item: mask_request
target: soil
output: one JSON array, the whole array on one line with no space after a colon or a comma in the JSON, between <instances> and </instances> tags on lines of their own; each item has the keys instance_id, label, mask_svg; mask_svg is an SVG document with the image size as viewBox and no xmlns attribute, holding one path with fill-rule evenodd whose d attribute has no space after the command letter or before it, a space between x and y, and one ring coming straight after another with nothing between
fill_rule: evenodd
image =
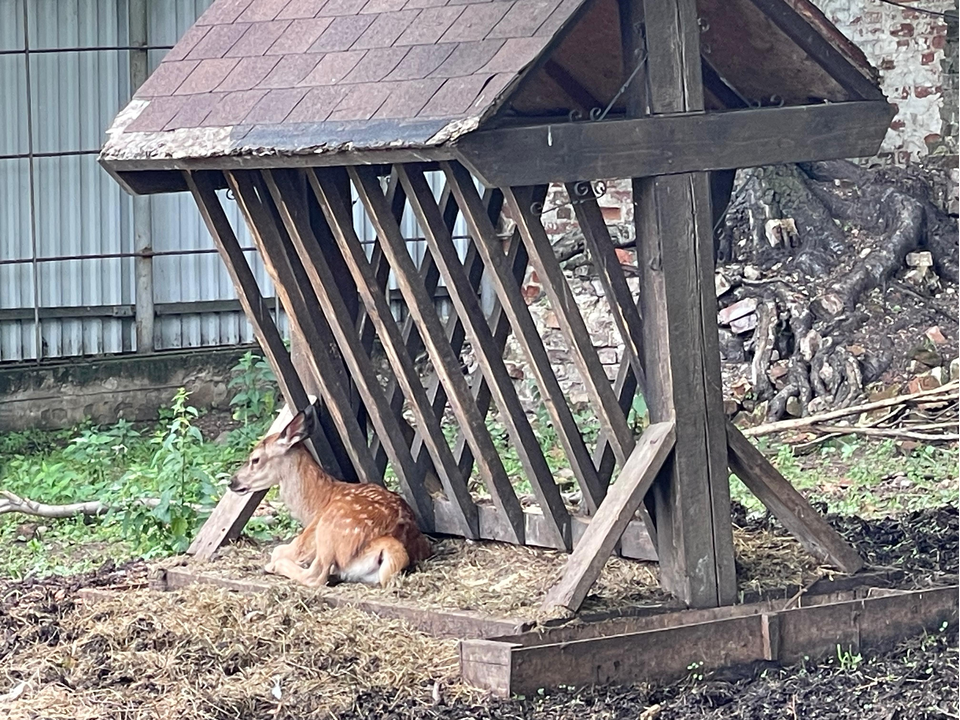
<instances>
[{"instance_id":1,"label":"soil","mask_svg":"<svg viewBox=\"0 0 960 720\"><path fill-rule=\"evenodd\" d=\"M15 718L269 718L334 717L338 718L567 719L677 720L691 718L762 720L869 718L888 720L930 720L957 716L958 637L954 627L859 656L841 655L786 668L767 664L662 686L601 687L548 690L528 698L494 699L462 685L455 680L456 642L431 639L400 624L368 616L350 608L332 609L280 587L267 593L245 595L195 586L173 594L145 589L149 570L143 561L118 566L111 563L84 575L0 583L0 716ZM947 507L876 521L830 516L829 521L859 547L871 564L900 568L908 586L954 581L959 557L957 508ZM746 517L741 513L736 522L754 532L781 533L774 520ZM82 601L80 588L110 589L106 599ZM3 697L20 687L18 697Z\"/></svg>"}]
</instances>

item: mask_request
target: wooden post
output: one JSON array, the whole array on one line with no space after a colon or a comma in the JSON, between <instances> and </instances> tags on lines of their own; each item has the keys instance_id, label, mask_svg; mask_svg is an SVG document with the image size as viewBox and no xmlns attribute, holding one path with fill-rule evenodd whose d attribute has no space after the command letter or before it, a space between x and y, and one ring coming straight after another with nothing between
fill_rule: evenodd
<instances>
[{"instance_id":1,"label":"wooden post","mask_svg":"<svg viewBox=\"0 0 960 720\"><path fill-rule=\"evenodd\" d=\"M643 320L643 365L647 372L647 401L653 423L676 419L676 449L652 488L657 527L661 585L690 606L705 607L734 602L736 592L725 434L712 276L712 233L709 184L706 173L693 173L635 180L633 185ZM696 0L622 0L625 78L642 62L646 63L627 90L628 115L638 117L648 110L656 114L703 110L703 98Z\"/></svg>"}]
</instances>

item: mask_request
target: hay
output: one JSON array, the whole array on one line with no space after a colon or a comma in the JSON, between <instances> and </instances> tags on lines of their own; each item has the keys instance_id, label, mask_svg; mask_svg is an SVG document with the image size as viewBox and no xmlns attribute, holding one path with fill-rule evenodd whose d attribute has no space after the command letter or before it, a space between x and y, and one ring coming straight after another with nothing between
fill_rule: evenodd
<instances>
[{"instance_id":1,"label":"hay","mask_svg":"<svg viewBox=\"0 0 960 720\"><path fill-rule=\"evenodd\" d=\"M58 642L51 647L38 635L5 658L0 670L0 693L25 681L21 696L0 710L10 720L33 718L91 720L108 717L209 719L253 717L329 717L351 705L359 692L370 690L388 691L400 702L413 700L430 704L438 697L458 697L469 691L455 682L458 670L456 642L432 639L397 621L385 621L351 608L332 609L293 593L280 591L243 595L211 587L194 586L176 594L145 590L124 591L114 598L73 606L59 619ZM23 607L28 614L37 611L32 603Z\"/></svg>"},{"instance_id":2,"label":"hay","mask_svg":"<svg viewBox=\"0 0 960 720\"><path fill-rule=\"evenodd\" d=\"M560 578L568 555L554 551L490 542L477 543L456 539L434 542L435 554L414 572L402 575L391 587L384 589L350 583L324 588L321 592L346 599L411 604L424 609L473 611L493 617L532 620L547 619L538 609L546 593ZM734 528L734 536L739 588L742 593L810 584L827 572L791 537L764 530ZM658 587L658 564L611 557L580 610L584 614L599 613L636 605L660 605L671 598ZM194 565L193 569L211 575L237 580L255 580L277 587L293 587L293 583L284 578L266 574L262 569L272 545L261 546L245 543L223 549L215 561Z\"/></svg>"}]
</instances>

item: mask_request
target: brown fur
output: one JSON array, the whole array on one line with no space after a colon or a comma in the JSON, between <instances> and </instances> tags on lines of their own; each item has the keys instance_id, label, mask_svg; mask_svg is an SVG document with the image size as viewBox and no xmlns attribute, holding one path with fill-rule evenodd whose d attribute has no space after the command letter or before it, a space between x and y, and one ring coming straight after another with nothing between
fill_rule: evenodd
<instances>
[{"instance_id":1,"label":"brown fur","mask_svg":"<svg viewBox=\"0 0 960 720\"><path fill-rule=\"evenodd\" d=\"M367 483L347 483L336 480L324 472L301 442L308 434L312 418L300 413L279 433L266 438L254 449L248 462L231 481L231 488L239 492L264 489L273 484L280 484L282 498L294 516L307 524L304 530L292 543L276 547L265 569L310 586L325 585L331 574L345 579L386 584L400 571L429 557L432 551L429 543L419 530L412 510L400 496L380 486Z\"/></svg>"}]
</instances>

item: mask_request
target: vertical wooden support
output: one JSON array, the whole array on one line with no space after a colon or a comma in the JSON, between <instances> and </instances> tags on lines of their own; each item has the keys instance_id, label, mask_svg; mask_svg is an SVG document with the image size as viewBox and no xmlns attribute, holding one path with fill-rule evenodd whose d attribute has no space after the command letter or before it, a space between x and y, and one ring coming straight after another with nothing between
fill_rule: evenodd
<instances>
[{"instance_id":1,"label":"vertical wooden support","mask_svg":"<svg viewBox=\"0 0 960 720\"><path fill-rule=\"evenodd\" d=\"M541 508L553 546L559 549L569 549L571 545L567 513L539 443L533 431L502 358L502 350L498 348L482 310L474 287L467 277L441 213L421 170L400 166L398 170L413 210L425 234L429 250L443 277L460 322L464 326L476 358L516 449L527 478Z\"/></svg>"},{"instance_id":2,"label":"vertical wooden support","mask_svg":"<svg viewBox=\"0 0 960 720\"><path fill-rule=\"evenodd\" d=\"M248 264L217 196L212 178L206 174L184 173L186 183L196 202L202 217L218 249L233 283L242 307L253 328L255 336L275 373L282 393L288 404L299 410L305 408L310 402L280 335L260 292L255 278ZM222 544L238 537L266 492L260 492L243 495L227 492L220 501L187 551L201 559L209 559ZM339 469L330 447L321 432L312 437L314 449L325 468L338 473Z\"/></svg>"},{"instance_id":3,"label":"vertical wooden support","mask_svg":"<svg viewBox=\"0 0 960 720\"><path fill-rule=\"evenodd\" d=\"M647 372L647 402L653 422L676 419L676 449L652 489L656 514L661 584L691 606L704 607L733 603L736 592L725 434L715 316L716 302L713 286L710 190L706 173L694 173L633 181L644 335L644 367ZM628 107L632 116L641 115L646 104L654 114L703 110L703 98L696 0L624 0L625 75L632 73L637 63L646 57L646 69L628 89Z\"/></svg>"}]
</instances>

